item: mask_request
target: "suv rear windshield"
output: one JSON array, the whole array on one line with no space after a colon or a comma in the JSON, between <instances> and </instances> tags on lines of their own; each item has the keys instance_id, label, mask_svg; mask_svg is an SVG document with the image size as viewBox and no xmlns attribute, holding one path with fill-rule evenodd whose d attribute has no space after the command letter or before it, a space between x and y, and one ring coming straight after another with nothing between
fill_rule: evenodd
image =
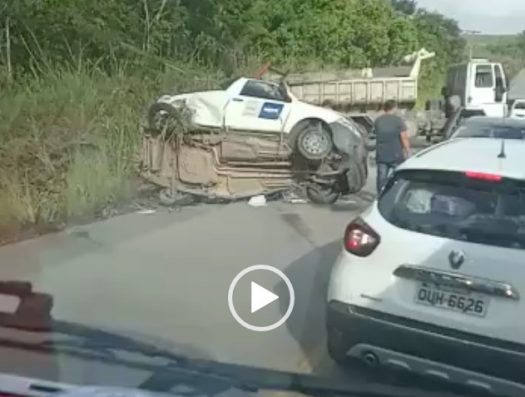
<instances>
[{"instance_id":1,"label":"suv rear windshield","mask_svg":"<svg viewBox=\"0 0 525 397\"><path fill-rule=\"evenodd\" d=\"M467 173L426 171L400 171L389 182L379 198L379 211L386 220L398 227L416 232L475 243L519 249L525 249L525 182L510 179L492 180L482 175L467 176Z\"/></svg>"}]
</instances>

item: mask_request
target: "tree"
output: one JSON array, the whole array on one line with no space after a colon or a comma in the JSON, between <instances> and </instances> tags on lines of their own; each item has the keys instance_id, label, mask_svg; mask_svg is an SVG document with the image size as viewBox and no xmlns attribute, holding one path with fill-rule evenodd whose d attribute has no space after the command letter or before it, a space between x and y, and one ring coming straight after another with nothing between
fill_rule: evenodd
<instances>
[{"instance_id":1,"label":"tree","mask_svg":"<svg viewBox=\"0 0 525 397\"><path fill-rule=\"evenodd\" d=\"M2 14L8 17L0 22L0 30L4 29L5 20L10 19L12 61L17 70L33 70L43 64L63 64L81 59L110 71L116 60L131 65L140 64L150 59L189 59L221 68L229 74L238 67L240 61L252 56L261 57L280 63L291 63L300 67L310 65L324 66L331 64L341 67L371 67L396 63L405 55L423 46L438 53L434 66L436 70L443 71L446 64L461 55L463 45L457 23L438 14L416 9L416 1L408 0L258 0L40 0L6 0L0 3Z\"/></svg>"},{"instance_id":2,"label":"tree","mask_svg":"<svg viewBox=\"0 0 525 397\"><path fill-rule=\"evenodd\" d=\"M436 57L424 63L420 77L420 89L426 96L436 96L440 94L440 89L443 83L443 79L448 65L461 60L464 54L465 45L465 41L461 36L461 31L456 21L446 17L439 13L419 9L414 16L413 21L418 32L419 44L428 50L436 52Z\"/></svg>"}]
</instances>

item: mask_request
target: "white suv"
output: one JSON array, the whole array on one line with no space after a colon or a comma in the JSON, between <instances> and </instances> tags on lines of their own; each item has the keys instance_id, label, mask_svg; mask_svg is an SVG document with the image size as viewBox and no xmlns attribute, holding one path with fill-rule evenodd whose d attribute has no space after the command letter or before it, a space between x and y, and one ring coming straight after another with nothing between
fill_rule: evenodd
<instances>
[{"instance_id":1,"label":"white suv","mask_svg":"<svg viewBox=\"0 0 525 397\"><path fill-rule=\"evenodd\" d=\"M506 395L525 395L525 142L475 138L446 141L417 154L398 168L377 199L363 214L348 225L344 238L344 247L332 270L327 300L327 328L329 353L336 362L345 364L354 357L372 365L385 365Z\"/></svg>"}]
</instances>

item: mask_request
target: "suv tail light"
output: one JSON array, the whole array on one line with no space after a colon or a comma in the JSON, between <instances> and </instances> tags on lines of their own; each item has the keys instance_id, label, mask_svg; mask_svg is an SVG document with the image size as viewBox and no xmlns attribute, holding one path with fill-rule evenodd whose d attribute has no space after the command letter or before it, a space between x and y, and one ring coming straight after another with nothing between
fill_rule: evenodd
<instances>
[{"instance_id":1,"label":"suv tail light","mask_svg":"<svg viewBox=\"0 0 525 397\"><path fill-rule=\"evenodd\" d=\"M347 251L357 256L365 257L371 254L380 243L380 236L365 222L361 218L357 218L348 225L345 232L344 240L344 244Z\"/></svg>"}]
</instances>

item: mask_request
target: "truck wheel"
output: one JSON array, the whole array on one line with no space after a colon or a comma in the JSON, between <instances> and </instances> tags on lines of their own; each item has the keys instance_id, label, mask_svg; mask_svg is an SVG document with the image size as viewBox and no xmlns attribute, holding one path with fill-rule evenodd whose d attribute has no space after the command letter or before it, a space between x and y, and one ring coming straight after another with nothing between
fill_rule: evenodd
<instances>
[{"instance_id":1,"label":"truck wheel","mask_svg":"<svg viewBox=\"0 0 525 397\"><path fill-rule=\"evenodd\" d=\"M296 148L302 156L308 160L317 161L324 159L333 149L333 141L330 132L320 123L309 123L298 133L296 143Z\"/></svg>"},{"instance_id":2,"label":"truck wheel","mask_svg":"<svg viewBox=\"0 0 525 397\"><path fill-rule=\"evenodd\" d=\"M316 186L308 186L306 190L307 196L311 202L315 204L326 205L334 204L338 200L340 193L336 191L334 187L328 186L314 185Z\"/></svg>"}]
</instances>

